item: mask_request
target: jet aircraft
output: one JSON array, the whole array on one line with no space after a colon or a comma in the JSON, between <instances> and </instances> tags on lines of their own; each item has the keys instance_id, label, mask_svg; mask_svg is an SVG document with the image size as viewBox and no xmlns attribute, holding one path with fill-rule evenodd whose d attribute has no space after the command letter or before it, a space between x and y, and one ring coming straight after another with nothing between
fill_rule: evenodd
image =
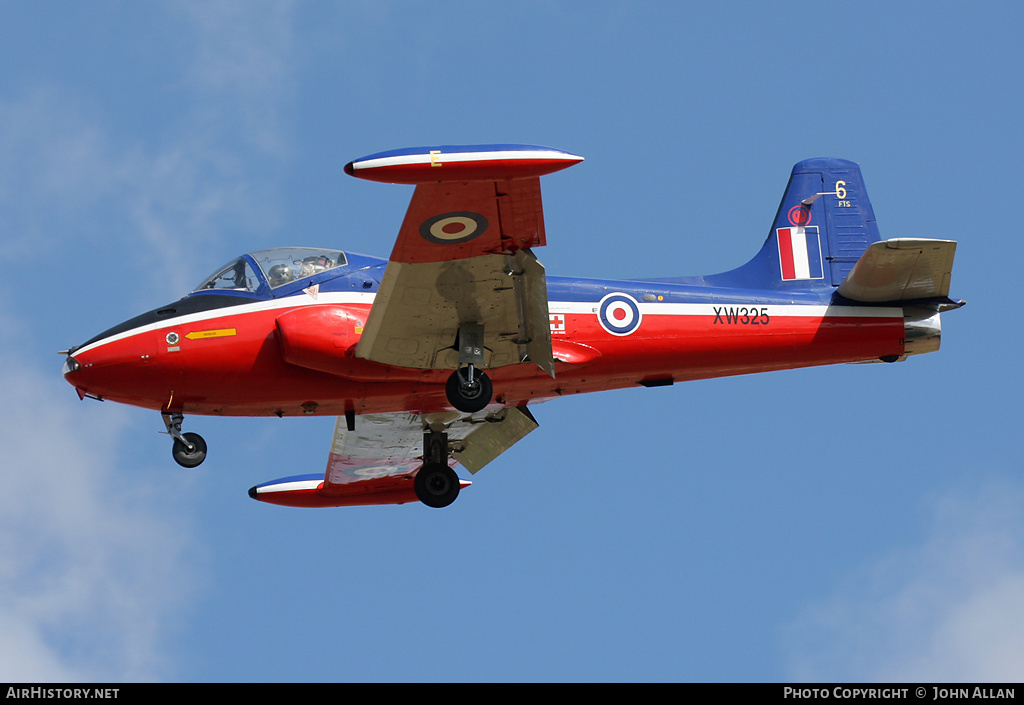
<instances>
[{"instance_id":1,"label":"jet aircraft","mask_svg":"<svg viewBox=\"0 0 1024 705\"><path fill-rule=\"evenodd\" d=\"M767 239L753 260L721 274L627 281L549 277L533 251L546 243L539 177L578 164L583 158L559 150L525 145L484 145L402 149L374 154L344 166L352 177L416 186L388 261L332 248L287 247L246 253L214 271L185 297L120 324L67 351L63 373L81 397L120 402L160 411L178 464L191 468L203 462L208 449L201 435L181 431L184 415L337 417L325 472L259 483L248 492L254 499L279 505L313 507L422 502L432 507L449 506L468 483L453 470L458 463L474 474L539 426L529 406L572 394L837 363L892 362L939 349L942 313L965 304L948 297L956 242L905 238L881 240L858 164L830 157L796 163Z\"/></svg>"}]
</instances>

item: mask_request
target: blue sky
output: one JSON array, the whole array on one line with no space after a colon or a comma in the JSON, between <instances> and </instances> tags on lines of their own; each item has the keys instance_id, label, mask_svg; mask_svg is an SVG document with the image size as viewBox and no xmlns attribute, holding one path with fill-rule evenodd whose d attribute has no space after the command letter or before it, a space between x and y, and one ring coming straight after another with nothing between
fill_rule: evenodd
<instances>
[{"instance_id":1,"label":"blue sky","mask_svg":"<svg viewBox=\"0 0 1024 705\"><path fill-rule=\"evenodd\" d=\"M375 2L3 2L0 65L0 379L5 403L0 430L0 680L194 681L665 680L677 681L1020 680L1024 661L1024 482L1019 454L1021 332L1014 300L1023 253L1016 210L1020 197L1022 58L1018 33L1024 13L1017 3L606 3ZM381 256L389 253L412 189L348 179L341 167L352 158L404 146L492 142L540 143L584 155L586 163L543 179L549 245L538 253L550 273L615 278L713 273L744 263L763 242L795 161L831 155L860 162L883 237L936 237L960 241L951 293L970 305L944 316L942 351L899 364L842 366L595 394L536 406L541 428L480 474L452 507L438 512L419 505L310 511L261 505L245 494L257 482L325 467L332 419L186 419L210 443L210 458L196 471L177 467L155 412L79 400L60 375L59 351L139 312L172 301L237 253L279 245L327 246Z\"/></svg>"}]
</instances>

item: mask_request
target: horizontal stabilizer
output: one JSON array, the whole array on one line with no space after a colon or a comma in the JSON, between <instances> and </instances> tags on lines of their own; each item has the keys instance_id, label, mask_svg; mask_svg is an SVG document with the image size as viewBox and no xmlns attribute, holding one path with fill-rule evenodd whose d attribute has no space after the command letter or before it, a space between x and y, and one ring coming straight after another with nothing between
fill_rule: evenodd
<instances>
[{"instance_id":1,"label":"horizontal stabilizer","mask_svg":"<svg viewBox=\"0 0 1024 705\"><path fill-rule=\"evenodd\" d=\"M926 239L905 239L901 238L876 242L870 245L838 287L838 294L853 301L872 303L904 301L948 296L953 262L957 243L953 241Z\"/></svg>"}]
</instances>

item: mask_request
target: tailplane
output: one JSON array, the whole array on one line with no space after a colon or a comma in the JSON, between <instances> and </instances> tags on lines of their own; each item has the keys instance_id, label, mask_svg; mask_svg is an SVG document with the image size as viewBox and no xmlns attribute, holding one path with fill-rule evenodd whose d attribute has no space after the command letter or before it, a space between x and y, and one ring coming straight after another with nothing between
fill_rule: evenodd
<instances>
[{"instance_id":1,"label":"tailplane","mask_svg":"<svg viewBox=\"0 0 1024 705\"><path fill-rule=\"evenodd\" d=\"M837 294L852 301L868 303L895 302L922 300L948 299L956 242L945 240L900 238L877 242L869 246L850 272L838 286Z\"/></svg>"}]
</instances>

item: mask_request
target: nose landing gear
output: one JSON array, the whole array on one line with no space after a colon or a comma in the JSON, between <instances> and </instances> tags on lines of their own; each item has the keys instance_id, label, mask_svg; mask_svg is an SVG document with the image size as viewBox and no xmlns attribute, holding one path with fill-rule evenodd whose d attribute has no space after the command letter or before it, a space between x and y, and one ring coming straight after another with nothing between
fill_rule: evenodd
<instances>
[{"instance_id":1,"label":"nose landing gear","mask_svg":"<svg viewBox=\"0 0 1024 705\"><path fill-rule=\"evenodd\" d=\"M193 468L201 464L205 459L207 452L207 446L205 440L197 433L181 433L181 424L183 420L183 414L176 413L161 413L168 433L173 439L172 455L177 463L182 467Z\"/></svg>"}]
</instances>

